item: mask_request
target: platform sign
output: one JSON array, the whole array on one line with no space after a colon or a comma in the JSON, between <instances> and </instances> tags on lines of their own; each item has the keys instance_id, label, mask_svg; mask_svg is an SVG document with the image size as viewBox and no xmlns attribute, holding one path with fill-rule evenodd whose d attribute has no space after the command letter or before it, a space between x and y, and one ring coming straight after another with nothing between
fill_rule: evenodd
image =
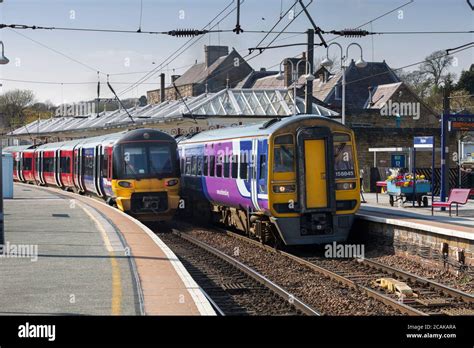
<instances>
[{"instance_id":1,"label":"platform sign","mask_svg":"<svg viewBox=\"0 0 474 348\"><path fill-rule=\"evenodd\" d=\"M457 130L470 131L474 130L474 116L472 115L451 115L449 118L449 126L450 124L449 130Z\"/></svg>"},{"instance_id":2,"label":"platform sign","mask_svg":"<svg viewBox=\"0 0 474 348\"><path fill-rule=\"evenodd\" d=\"M432 149L433 147L434 141L434 137L432 136L422 136L420 137L414 137L414 147L415 149L420 148L427 148Z\"/></svg>"},{"instance_id":3,"label":"platform sign","mask_svg":"<svg viewBox=\"0 0 474 348\"><path fill-rule=\"evenodd\" d=\"M406 156L404 155L396 154L392 154L391 157L391 167L394 168L405 168L406 166Z\"/></svg>"}]
</instances>

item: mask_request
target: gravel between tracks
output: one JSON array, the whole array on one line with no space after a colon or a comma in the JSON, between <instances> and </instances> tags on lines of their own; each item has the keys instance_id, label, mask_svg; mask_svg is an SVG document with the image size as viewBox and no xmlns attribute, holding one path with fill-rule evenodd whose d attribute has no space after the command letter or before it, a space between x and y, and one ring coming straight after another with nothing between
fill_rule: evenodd
<instances>
[{"instance_id":1,"label":"gravel between tracks","mask_svg":"<svg viewBox=\"0 0 474 348\"><path fill-rule=\"evenodd\" d=\"M221 233L179 224L179 231L189 233L194 237L230 255L251 267L267 277L324 315L356 315L360 316L375 315L401 315L389 306L369 297L360 291L342 286L333 280L318 273L313 270L283 256L266 251L250 243L230 237Z\"/></svg>"},{"instance_id":2,"label":"gravel between tracks","mask_svg":"<svg viewBox=\"0 0 474 348\"><path fill-rule=\"evenodd\" d=\"M419 258L413 256L400 254L383 255L380 251L373 250L366 253L366 257L386 265L398 268L411 273L440 283L460 290L467 293L474 294L474 278L468 274L461 274L457 276L451 272L429 264L420 261Z\"/></svg>"}]
</instances>

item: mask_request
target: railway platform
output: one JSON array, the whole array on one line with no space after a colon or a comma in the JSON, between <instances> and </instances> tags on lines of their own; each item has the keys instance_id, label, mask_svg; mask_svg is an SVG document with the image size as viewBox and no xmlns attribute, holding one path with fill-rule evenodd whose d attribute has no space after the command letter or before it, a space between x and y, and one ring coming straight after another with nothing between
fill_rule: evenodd
<instances>
[{"instance_id":1,"label":"railway platform","mask_svg":"<svg viewBox=\"0 0 474 348\"><path fill-rule=\"evenodd\" d=\"M4 253L0 257L0 315L208 315L216 315L204 294L171 250L147 227L124 213L97 200L54 189L15 183L14 198L5 200L5 238Z\"/></svg>"},{"instance_id":2,"label":"railway platform","mask_svg":"<svg viewBox=\"0 0 474 348\"><path fill-rule=\"evenodd\" d=\"M390 206L388 194L378 194L378 203L375 193L363 193L366 203L362 204L357 214L357 228L363 228L369 233L374 234L379 233L399 243L404 243L412 245L417 245L422 248L428 248L430 254L440 254L443 243L448 244L449 254L456 260L458 251L462 250L466 258L466 264L474 265L474 201L470 200L466 205L459 205L459 217L454 214L450 217L447 211L441 211L437 208L433 217L431 213L431 196L428 207L413 207L411 203L406 203L402 206Z\"/></svg>"}]
</instances>

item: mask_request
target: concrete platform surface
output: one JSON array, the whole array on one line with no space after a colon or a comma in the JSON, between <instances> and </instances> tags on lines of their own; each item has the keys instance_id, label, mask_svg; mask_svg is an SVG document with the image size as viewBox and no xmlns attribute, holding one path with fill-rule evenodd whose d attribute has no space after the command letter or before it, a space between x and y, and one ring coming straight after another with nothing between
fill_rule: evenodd
<instances>
[{"instance_id":1,"label":"concrete platform surface","mask_svg":"<svg viewBox=\"0 0 474 348\"><path fill-rule=\"evenodd\" d=\"M435 209L434 216L431 215L431 197L429 197L429 207L424 207L412 206L411 202L404 203L403 205L390 206L388 194L379 194L377 203L375 193L363 193L366 203L362 203L358 213L360 218L384 219L386 223L397 224L416 229L424 229L427 231L455 236L466 239L474 239L474 202L470 199L467 204L463 206L459 205L459 216L455 216L455 206L453 206L452 215L450 218L448 211L442 211L438 208ZM438 201L437 196L434 201Z\"/></svg>"},{"instance_id":2,"label":"concrete platform surface","mask_svg":"<svg viewBox=\"0 0 474 348\"><path fill-rule=\"evenodd\" d=\"M0 315L48 315L138 315L142 314L163 315L211 315L215 313L199 288L173 253L148 228L129 216L97 200L52 188L42 188L31 185L15 184L14 199L5 200L5 255L0 258Z\"/></svg>"}]
</instances>

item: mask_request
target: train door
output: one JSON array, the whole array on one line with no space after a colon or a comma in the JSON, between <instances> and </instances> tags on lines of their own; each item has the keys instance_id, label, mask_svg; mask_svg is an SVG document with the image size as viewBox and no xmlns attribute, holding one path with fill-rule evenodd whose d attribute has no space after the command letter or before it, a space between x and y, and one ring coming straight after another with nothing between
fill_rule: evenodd
<instances>
[{"instance_id":1,"label":"train door","mask_svg":"<svg viewBox=\"0 0 474 348\"><path fill-rule=\"evenodd\" d=\"M61 164L61 149L60 151L59 149L55 151L54 156L54 172L56 185L59 187L62 187L61 174L61 169L62 171Z\"/></svg>"},{"instance_id":2,"label":"train door","mask_svg":"<svg viewBox=\"0 0 474 348\"><path fill-rule=\"evenodd\" d=\"M85 179L84 177L85 173L84 162L84 150L81 146L79 149L79 184L81 188L81 191L84 192L86 191L85 183Z\"/></svg>"},{"instance_id":3,"label":"train door","mask_svg":"<svg viewBox=\"0 0 474 348\"><path fill-rule=\"evenodd\" d=\"M103 146L98 144L95 148L94 155L94 183L97 194L101 197L103 197L104 196L101 176L102 178L102 166L104 153L103 152Z\"/></svg>"},{"instance_id":4,"label":"train door","mask_svg":"<svg viewBox=\"0 0 474 348\"><path fill-rule=\"evenodd\" d=\"M298 197L302 212L329 211L335 211L335 192L334 167L332 137L330 130L326 127L311 127L299 130L297 134L297 140L298 162L297 170L298 174Z\"/></svg>"},{"instance_id":5,"label":"train door","mask_svg":"<svg viewBox=\"0 0 474 348\"><path fill-rule=\"evenodd\" d=\"M258 139L252 139L252 149L250 157L251 164L250 167L251 169L249 175L250 175L251 191L250 189L252 204L255 210L259 211L260 209L258 201L258 175L259 177L258 170Z\"/></svg>"},{"instance_id":6,"label":"train door","mask_svg":"<svg viewBox=\"0 0 474 348\"><path fill-rule=\"evenodd\" d=\"M19 152L17 153L19 158L18 167L18 177L19 181L24 182L25 182L25 179L23 174L24 166L23 164L24 160L24 154L23 152Z\"/></svg>"},{"instance_id":7,"label":"train door","mask_svg":"<svg viewBox=\"0 0 474 348\"><path fill-rule=\"evenodd\" d=\"M45 185L46 184L44 175L43 166L44 159L43 156L43 151L39 151L38 156L39 154L38 161L38 166L39 180L41 185Z\"/></svg>"},{"instance_id":8,"label":"train door","mask_svg":"<svg viewBox=\"0 0 474 348\"><path fill-rule=\"evenodd\" d=\"M268 156L267 154L268 144L267 140L258 140L256 143L257 146L256 161L257 170L256 175L256 182L257 198L260 209L265 209L267 204L268 196L267 188L268 186L267 182L268 172Z\"/></svg>"}]
</instances>

